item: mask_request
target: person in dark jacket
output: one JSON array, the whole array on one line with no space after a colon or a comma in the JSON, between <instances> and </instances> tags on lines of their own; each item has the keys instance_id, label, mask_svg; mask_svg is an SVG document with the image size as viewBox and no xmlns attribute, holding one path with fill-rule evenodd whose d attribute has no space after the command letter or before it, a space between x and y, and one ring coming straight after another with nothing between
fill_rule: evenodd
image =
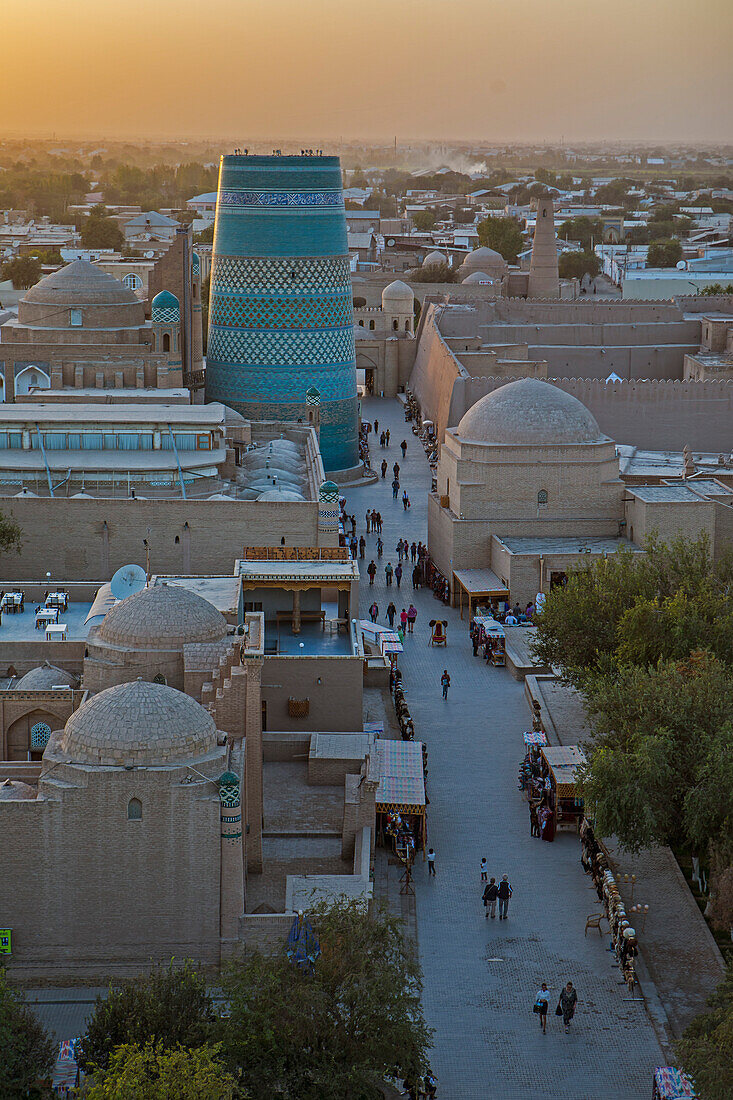
<instances>
[{"instance_id":1,"label":"person in dark jacket","mask_svg":"<svg viewBox=\"0 0 733 1100\"><path fill-rule=\"evenodd\" d=\"M485 916L488 919L490 915L493 920L496 915L496 906L498 895L498 887L496 884L495 877L492 876L484 889L482 897L486 908Z\"/></svg>"},{"instance_id":2,"label":"person in dark jacket","mask_svg":"<svg viewBox=\"0 0 733 1100\"><path fill-rule=\"evenodd\" d=\"M562 1012L564 1027L566 1034L569 1030L569 1026L574 1014L578 999L576 990L574 989L572 981L568 981L560 993L559 1002L559 1006Z\"/></svg>"},{"instance_id":3,"label":"person in dark jacket","mask_svg":"<svg viewBox=\"0 0 733 1100\"><path fill-rule=\"evenodd\" d=\"M507 875L503 875L498 888L499 914L499 920L507 919L508 902L512 895L513 891Z\"/></svg>"}]
</instances>

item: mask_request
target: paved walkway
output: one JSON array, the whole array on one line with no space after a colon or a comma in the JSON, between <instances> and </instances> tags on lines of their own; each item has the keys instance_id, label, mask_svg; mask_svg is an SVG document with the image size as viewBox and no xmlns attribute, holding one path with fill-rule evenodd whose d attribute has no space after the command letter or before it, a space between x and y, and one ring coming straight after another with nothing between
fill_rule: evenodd
<instances>
[{"instance_id":1,"label":"paved walkway","mask_svg":"<svg viewBox=\"0 0 733 1100\"><path fill-rule=\"evenodd\" d=\"M429 470L423 451L397 401L367 399L362 413L392 430L387 480L347 491L347 509L356 515L359 534L363 533L365 509L375 506L383 515L385 551L374 588L369 587L365 567L376 554L376 536L369 535L361 589L361 615L376 598L382 623L390 594L399 610L413 599L419 612L415 636L407 638L400 664L417 734L429 747L429 843L437 852L437 878L429 881L424 864L416 865L417 915L420 953L425 979L424 1005L428 1023L436 1029L433 1064L440 1083L439 1100L535 1100L555 1094L569 1100L633 1100L650 1095L653 1067L666 1063L642 1002L630 1002L603 940L594 932L583 935L586 916L599 908L596 895L581 869L577 836L564 831L552 845L530 838L527 807L515 784L523 750L521 735L530 718L522 684L514 681L506 669L492 669L471 655L466 623L460 624L458 613L435 601L430 591L412 592L410 564L400 592L385 585L384 564L398 560L393 549L401 536L426 542ZM531 1011L536 992L545 979L555 999L566 980L573 979L581 1003L568 1036L550 1011L547 1035L543 1036ZM508 874L515 890L506 922L484 920L478 864L485 854L492 875ZM400 479L413 501L409 514L391 497L391 467L396 458L402 468ZM448 618L448 649L433 649L427 645L429 618ZM445 666L453 679L448 702L442 702L439 680ZM382 455L372 433L371 465L378 468ZM398 448L403 437L409 442L406 463Z\"/></svg>"}]
</instances>

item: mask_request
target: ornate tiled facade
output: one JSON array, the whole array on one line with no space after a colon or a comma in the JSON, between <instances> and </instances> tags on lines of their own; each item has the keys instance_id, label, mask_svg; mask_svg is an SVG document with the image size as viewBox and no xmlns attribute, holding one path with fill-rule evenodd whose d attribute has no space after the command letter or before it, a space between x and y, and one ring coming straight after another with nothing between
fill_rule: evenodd
<instances>
[{"instance_id":1,"label":"ornate tiled facade","mask_svg":"<svg viewBox=\"0 0 733 1100\"><path fill-rule=\"evenodd\" d=\"M209 337L207 360L207 400L220 400L252 419L291 419L301 416L309 387L317 387L321 395L320 438L325 468L339 471L358 464L356 376L352 300L344 210L338 157L305 157L226 156L221 163L211 284Z\"/></svg>"}]
</instances>

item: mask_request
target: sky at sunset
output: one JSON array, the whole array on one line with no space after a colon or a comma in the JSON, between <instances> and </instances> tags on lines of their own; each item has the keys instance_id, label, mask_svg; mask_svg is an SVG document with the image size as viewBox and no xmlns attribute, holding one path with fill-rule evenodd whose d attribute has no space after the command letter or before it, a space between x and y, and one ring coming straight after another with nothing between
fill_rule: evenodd
<instances>
[{"instance_id":1,"label":"sky at sunset","mask_svg":"<svg viewBox=\"0 0 733 1100\"><path fill-rule=\"evenodd\" d=\"M4 57L0 75L0 131L13 136L226 137L241 141L278 138L324 145L335 138L518 141L733 141L733 0L360 0L155 0L124 0L7 0L3 12Z\"/></svg>"}]
</instances>

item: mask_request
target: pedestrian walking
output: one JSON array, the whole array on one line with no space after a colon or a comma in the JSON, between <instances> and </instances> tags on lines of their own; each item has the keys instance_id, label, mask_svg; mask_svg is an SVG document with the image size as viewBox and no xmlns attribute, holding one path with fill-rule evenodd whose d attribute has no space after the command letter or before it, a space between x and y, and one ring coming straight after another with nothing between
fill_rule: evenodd
<instances>
[{"instance_id":1,"label":"pedestrian walking","mask_svg":"<svg viewBox=\"0 0 733 1100\"><path fill-rule=\"evenodd\" d=\"M382 532L382 522L381 512L377 512L377 529L380 536Z\"/></svg>"},{"instance_id":2,"label":"pedestrian walking","mask_svg":"<svg viewBox=\"0 0 733 1100\"><path fill-rule=\"evenodd\" d=\"M399 480L395 477L392 483L393 496L393 500L397 500L400 484Z\"/></svg>"},{"instance_id":3,"label":"pedestrian walking","mask_svg":"<svg viewBox=\"0 0 733 1100\"><path fill-rule=\"evenodd\" d=\"M400 470L400 466L396 461L393 466L393 473L396 480L399 476Z\"/></svg>"},{"instance_id":4,"label":"pedestrian walking","mask_svg":"<svg viewBox=\"0 0 733 1100\"><path fill-rule=\"evenodd\" d=\"M503 875L498 888L499 914L499 920L507 919L508 902L512 895L513 891L507 875Z\"/></svg>"},{"instance_id":5,"label":"pedestrian walking","mask_svg":"<svg viewBox=\"0 0 733 1100\"><path fill-rule=\"evenodd\" d=\"M412 634L414 631L414 626L416 621L417 615L417 610L411 602L407 612L408 624L408 633Z\"/></svg>"},{"instance_id":6,"label":"pedestrian walking","mask_svg":"<svg viewBox=\"0 0 733 1100\"><path fill-rule=\"evenodd\" d=\"M569 1026L574 1016L576 1007L578 1000L577 993L573 986L572 981L568 981L560 994L559 1001L556 1011L556 1015L562 1015L565 1033L569 1032Z\"/></svg>"},{"instance_id":7,"label":"pedestrian walking","mask_svg":"<svg viewBox=\"0 0 733 1100\"><path fill-rule=\"evenodd\" d=\"M474 629L471 634L473 651L473 655L475 658L478 654L479 640L479 634L477 629Z\"/></svg>"},{"instance_id":8,"label":"pedestrian walking","mask_svg":"<svg viewBox=\"0 0 733 1100\"><path fill-rule=\"evenodd\" d=\"M403 509L406 511L410 509L411 505L409 496L406 490L405 490L402 497Z\"/></svg>"},{"instance_id":9,"label":"pedestrian walking","mask_svg":"<svg viewBox=\"0 0 733 1100\"><path fill-rule=\"evenodd\" d=\"M356 519L354 515L351 515L350 520L351 525L352 529L352 535L355 535L356 531Z\"/></svg>"},{"instance_id":10,"label":"pedestrian walking","mask_svg":"<svg viewBox=\"0 0 733 1100\"><path fill-rule=\"evenodd\" d=\"M416 562L417 552L417 544L413 541L410 548L411 552L411 560L413 564Z\"/></svg>"},{"instance_id":11,"label":"pedestrian walking","mask_svg":"<svg viewBox=\"0 0 733 1100\"><path fill-rule=\"evenodd\" d=\"M420 586L420 568L416 565L412 572L412 581L414 590L418 590Z\"/></svg>"},{"instance_id":12,"label":"pedestrian walking","mask_svg":"<svg viewBox=\"0 0 733 1100\"><path fill-rule=\"evenodd\" d=\"M488 881L488 872L487 861L486 857L482 857L480 864L480 871L481 881L486 882Z\"/></svg>"},{"instance_id":13,"label":"pedestrian walking","mask_svg":"<svg viewBox=\"0 0 733 1100\"><path fill-rule=\"evenodd\" d=\"M436 856L433 848L429 848L427 856L428 872L431 877L436 875L435 861L436 863Z\"/></svg>"},{"instance_id":14,"label":"pedestrian walking","mask_svg":"<svg viewBox=\"0 0 733 1100\"><path fill-rule=\"evenodd\" d=\"M377 549L378 557L381 558L383 553L383 540L378 536L377 543Z\"/></svg>"},{"instance_id":15,"label":"pedestrian walking","mask_svg":"<svg viewBox=\"0 0 733 1100\"><path fill-rule=\"evenodd\" d=\"M391 600L386 610L386 616L389 623L390 628L393 629L394 625L394 621L396 613L396 606Z\"/></svg>"},{"instance_id":16,"label":"pedestrian walking","mask_svg":"<svg viewBox=\"0 0 733 1100\"><path fill-rule=\"evenodd\" d=\"M400 445L401 451L402 449L403 460L404 462L405 458L407 449L407 441L403 439L403 440Z\"/></svg>"},{"instance_id":17,"label":"pedestrian walking","mask_svg":"<svg viewBox=\"0 0 733 1100\"><path fill-rule=\"evenodd\" d=\"M400 615L400 622L402 629L404 635L407 629L407 612L405 608L402 608Z\"/></svg>"},{"instance_id":18,"label":"pedestrian walking","mask_svg":"<svg viewBox=\"0 0 733 1100\"><path fill-rule=\"evenodd\" d=\"M448 692L450 685L450 676L447 670L444 670L440 681L442 688L442 696L445 701L448 697Z\"/></svg>"},{"instance_id":19,"label":"pedestrian walking","mask_svg":"<svg viewBox=\"0 0 733 1100\"><path fill-rule=\"evenodd\" d=\"M359 540L359 554L361 559L364 559L365 557L366 540L364 535L362 535Z\"/></svg>"},{"instance_id":20,"label":"pedestrian walking","mask_svg":"<svg viewBox=\"0 0 733 1100\"><path fill-rule=\"evenodd\" d=\"M385 447L386 437L384 432L382 432L380 436L380 446L383 450Z\"/></svg>"},{"instance_id":21,"label":"pedestrian walking","mask_svg":"<svg viewBox=\"0 0 733 1100\"><path fill-rule=\"evenodd\" d=\"M374 424L374 429L375 435L377 434L379 427L378 421L379 420L375 419Z\"/></svg>"},{"instance_id":22,"label":"pedestrian walking","mask_svg":"<svg viewBox=\"0 0 733 1100\"><path fill-rule=\"evenodd\" d=\"M403 573L401 561L400 563L399 561L396 567L395 566L394 575L397 587L399 589L401 585L401 581Z\"/></svg>"},{"instance_id":23,"label":"pedestrian walking","mask_svg":"<svg viewBox=\"0 0 733 1100\"><path fill-rule=\"evenodd\" d=\"M388 448L390 441L390 431L388 427L385 432L386 436L386 444Z\"/></svg>"},{"instance_id":24,"label":"pedestrian walking","mask_svg":"<svg viewBox=\"0 0 733 1100\"><path fill-rule=\"evenodd\" d=\"M541 1030L546 1033L547 1014L549 1001L549 991L546 983L543 982L540 989L537 994L534 1006L533 1011L539 1015Z\"/></svg>"},{"instance_id":25,"label":"pedestrian walking","mask_svg":"<svg viewBox=\"0 0 733 1100\"><path fill-rule=\"evenodd\" d=\"M386 460L382 460L381 467L381 476L383 480L386 476L386 473L388 468L388 464Z\"/></svg>"},{"instance_id":26,"label":"pedestrian walking","mask_svg":"<svg viewBox=\"0 0 733 1100\"><path fill-rule=\"evenodd\" d=\"M376 602L373 602L369 609L369 612L372 623L376 623L378 615L378 606Z\"/></svg>"},{"instance_id":27,"label":"pedestrian walking","mask_svg":"<svg viewBox=\"0 0 733 1100\"><path fill-rule=\"evenodd\" d=\"M485 915L487 919L490 917L495 920L496 912L496 908L498 893L498 888L495 881L495 877L492 876L484 890L482 895L486 911Z\"/></svg>"},{"instance_id":28,"label":"pedestrian walking","mask_svg":"<svg viewBox=\"0 0 733 1100\"><path fill-rule=\"evenodd\" d=\"M352 559L356 560L357 555L358 547L357 539L353 535L350 541L350 547L351 555Z\"/></svg>"},{"instance_id":29,"label":"pedestrian walking","mask_svg":"<svg viewBox=\"0 0 733 1100\"><path fill-rule=\"evenodd\" d=\"M386 584L388 587L391 586L394 572L394 569L389 561L385 567L385 572Z\"/></svg>"},{"instance_id":30,"label":"pedestrian walking","mask_svg":"<svg viewBox=\"0 0 733 1100\"><path fill-rule=\"evenodd\" d=\"M400 538L396 546L396 552L398 555L399 562L402 560L403 550L403 540Z\"/></svg>"},{"instance_id":31,"label":"pedestrian walking","mask_svg":"<svg viewBox=\"0 0 733 1100\"><path fill-rule=\"evenodd\" d=\"M369 508L365 515L366 534L369 534L371 529L372 517L372 512Z\"/></svg>"},{"instance_id":32,"label":"pedestrian walking","mask_svg":"<svg viewBox=\"0 0 733 1100\"><path fill-rule=\"evenodd\" d=\"M369 582L370 586L373 586L375 580L377 569L376 565L373 559L372 559L367 569L367 571L369 578Z\"/></svg>"}]
</instances>

